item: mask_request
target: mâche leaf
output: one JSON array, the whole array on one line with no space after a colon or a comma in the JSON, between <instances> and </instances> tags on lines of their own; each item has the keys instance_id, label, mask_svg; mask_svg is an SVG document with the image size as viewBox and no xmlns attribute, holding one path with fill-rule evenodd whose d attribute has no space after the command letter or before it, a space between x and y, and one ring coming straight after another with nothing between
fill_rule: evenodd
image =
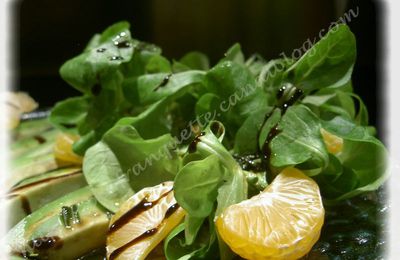
<instances>
[{"instance_id":1,"label":"m\u00e2che leaf","mask_svg":"<svg viewBox=\"0 0 400 260\"><path fill-rule=\"evenodd\" d=\"M143 187L153 186L167 180L171 180L178 171L180 163L174 151L170 150L170 146L174 140L169 134L164 135L154 139L143 140L134 127L127 125L117 125L106 133L101 141L89 149L85 156L83 164L83 172L88 183L97 199L108 209L114 212L117 210L119 205L131 195Z\"/></svg>"},{"instance_id":2,"label":"m\u00e2che leaf","mask_svg":"<svg viewBox=\"0 0 400 260\"><path fill-rule=\"evenodd\" d=\"M328 87L337 86L341 86L350 80L353 66L355 61L356 53L355 37L347 25L339 24L331 30L318 42L311 48L296 62L286 71L291 82L304 91L308 91Z\"/></svg>"},{"instance_id":3,"label":"m\u00e2che leaf","mask_svg":"<svg viewBox=\"0 0 400 260\"><path fill-rule=\"evenodd\" d=\"M86 116L89 105L90 99L84 96L79 97L75 97L69 98L58 103L54 107L51 112L49 119L51 123L57 126L65 131L72 128L76 128Z\"/></svg>"},{"instance_id":4,"label":"m\u00e2che leaf","mask_svg":"<svg viewBox=\"0 0 400 260\"><path fill-rule=\"evenodd\" d=\"M267 60L256 53L246 59L238 43L234 44L216 64L212 64L206 55L197 51L189 52L179 59L171 59L163 55L160 47L131 38L130 23L123 21L106 28L103 32L93 36L81 54L65 62L60 69L61 77L83 95L67 99L55 105L50 116L51 123L63 131L79 134L80 138L73 145L73 152L84 156L83 172L92 193L100 204L114 213L118 211L120 205L140 189L174 180L174 196L186 215L184 221L163 237L165 259L235 259L235 255L215 229L214 223L228 207L248 199L264 190L281 171L288 167L297 168L317 182L325 205L332 204L378 188L387 179L387 151L383 144L373 136L376 132L373 126L368 125L368 112L364 103L353 91L351 75L356 55L355 37L344 23L336 26L298 60L286 58ZM168 214L162 221L168 222Z\"/></svg>"},{"instance_id":5,"label":"m\u00e2che leaf","mask_svg":"<svg viewBox=\"0 0 400 260\"><path fill-rule=\"evenodd\" d=\"M175 196L178 202L191 216L199 218L208 216L213 209L218 193L218 187L222 184L226 170L220 161L217 155L211 155L202 160L189 162L180 170L175 179L174 186Z\"/></svg>"},{"instance_id":6,"label":"m\u00e2che leaf","mask_svg":"<svg viewBox=\"0 0 400 260\"><path fill-rule=\"evenodd\" d=\"M340 117L336 117L330 121L323 123L324 129L344 139L343 150L337 157L343 166L345 174L341 177L336 179L334 183L327 183L324 179L324 183L321 187L322 192L328 191L328 189L324 189L324 185L330 185L334 187L338 186L343 188L340 189L336 188L336 192L330 192L326 194L328 200L340 200L352 197L360 193L377 189L387 179L387 151L383 144L369 133L368 128L357 125ZM344 184L348 184L352 181L353 185L347 185L343 189ZM339 185L334 184L339 182Z\"/></svg>"},{"instance_id":7,"label":"m\u00e2che leaf","mask_svg":"<svg viewBox=\"0 0 400 260\"><path fill-rule=\"evenodd\" d=\"M121 204L135 193L129 184L129 177L123 173L119 162L112 150L103 142L99 142L90 148L86 153L83 165L83 169L86 180L88 183L92 192L98 201L106 208L114 212L116 212Z\"/></svg>"},{"instance_id":8,"label":"m\u00e2che leaf","mask_svg":"<svg viewBox=\"0 0 400 260\"><path fill-rule=\"evenodd\" d=\"M318 119L307 107L300 105L295 105L286 111L278 125L278 130L279 132L275 138L273 138L270 144L271 154L271 164L275 167L281 167L295 165L303 163L309 160L313 161L317 168L325 168L328 164L329 160L328 153L326 149L320 133L320 123Z\"/></svg>"}]
</instances>

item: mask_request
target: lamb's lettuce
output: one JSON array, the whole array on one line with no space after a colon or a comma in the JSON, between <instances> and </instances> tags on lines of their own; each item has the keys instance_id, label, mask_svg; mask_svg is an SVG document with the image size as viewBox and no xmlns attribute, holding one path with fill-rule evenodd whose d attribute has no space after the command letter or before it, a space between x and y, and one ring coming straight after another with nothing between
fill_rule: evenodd
<instances>
[{"instance_id":1,"label":"lamb's lettuce","mask_svg":"<svg viewBox=\"0 0 400 260\"><path fill-rule=\"evenodd\" d=\"M135 128L130 125L117 125L108 131L104 136L102 140L88 150L85 156L83 164L83 171L86 179L93 193L102 205L114 212L118 209L120 204L127 199L131 195L144 187L153 186L165 181L173 179L180 166L180 161L175 152L170 147L174 140L169 134L163 135L153 139L144 140L139 134Z\"/></svg>"},{"instance_id":2,"label":"lamb's lettuce","mask_svg":"<svg viewBox=\"0 0 400 260\"><path fill-rule=\"evenodd\" d=\"M328 87L338 87L346 83L351 79L351 75L356 55L356 47L355 38L348 26L342 24L335 27L331 30L318 42L311 48L295 63L287 70L287 72L290 81L302 90L310 90Z\"/></svg>"},{"instance_id":3,"label":"lamb's lettuce","mask_svg":"<svg viewBox=\"0 0 400 260\"><path fill-rule=\"evenodd\" d=\"M353 92L351 77L356 55L355 37L346 25L339 25L330 31L298 60L285 58L268 61L256 54L246 59L239 44L234 44L213 67L204 53L193 51L176 60L171 60L163 56L160 47L131 38L128 22L121 22L111 26L91 39L82 54L66 62L60 69L61 77L83 95L59 102L51 112L50 121L62 130L80 134L80 138L73 146L74 152L84 155L83 170L89 186L99 202L108 209L115 212L121 203L141 188L158 184L166 180L174 180L174 190L177 201L187 212L184 222L175 228L165 240L164 248L166 259L229 259L234 256L215 232L214 220L225 208L260 192L268 185L266 179L270 180L285 167L296 167L317 181L325 203L333 203L379 187L387 177L387 151L381 142L374 137L375 131L368 123L368 112L362 100ZM336 154L330 153L321 133L322 129L342 139L344 148ZM256 158L257 167L249 170L237 162L246 157Z\"/></svg>"}]
</instances>

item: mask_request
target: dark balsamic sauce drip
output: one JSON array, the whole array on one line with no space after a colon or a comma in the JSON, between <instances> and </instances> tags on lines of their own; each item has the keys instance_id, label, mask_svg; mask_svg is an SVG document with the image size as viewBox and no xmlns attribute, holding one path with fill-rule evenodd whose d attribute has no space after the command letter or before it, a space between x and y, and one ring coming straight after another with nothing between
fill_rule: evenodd
<instances>
[{"instance_id":1,"label":"dark balsamic sauce drip","mask_svg":"<svg viewBox=\"0 0 400 260\"><path fill-rule=\"evenodd\" d=\"M282 98L283 95L285 90L286 90L286 86L282 86L284 87L281 87L278 91L276 95L276 97L278 100Z\"/></svg>"},{"instance_id":2,"label":"dark balsamic sauce drip","mask_svg":"<svg viewBox=\"0 0 400 260\"><path fill-rule=\"evenodd\" d=\"M257 155L255 154L251 154L249 155L242 156L236 155L233 156L235 159L239 164L243 170L251 171L256 172L261 172L265 169L262 166L261 161L256 162L261 158Z\"/></svg>"},{"instance_id":3,"label":"dark balsamic sauce drip","mask_svg":"<svg viewBox=\"0 0 400 260\"><path fill-rule=\"evenodd\" d=\"M303 91L293 86L295 92L286 100L280 100L283 98L286 91L291 91L292 87L288 89L285 85L278 90L276 95L278 100L278 104L266 115L257 136L257 140L259 139L261 130L267 121L277 108L281 110L281 116L283 116L289 107L293 105L303 94ZM269 145L273 138L281 132L278 128L279 121L270 131L259 153L261 154L263 161L264 168L269 172L271 152Z\"/></svg>"},{"instance_id":4,"label":"dark balsamic sauce drip","mask_svg":"<svg viewBox=\"0 0 400 260\"><path fill-rule=\"evenodd\" d=\"M61 239L57 236L53 236L51 237L44 237L36 238L32 240L29 241L28 244L30 247L36 251L44 251L53 248L58 249L62 247L62 243Z\"/></svg>"},{"instance_id":5,"label":"dark balsamic sauce drip","mask_svg":"<svg viewBox=\"0 0 400 260\"><path fill-rule=\"evenodd\" d=\"M123 57L121 56L113 56L109 58L111 61L123 60Z\"/></svg>"},{"instance_id":6,"label":"dark balsamic sauce drip","mask_svg":"<svg viewBox=\"0 0 400 260\"><path fill-rule=\"evenodd\" d=\"M38 184L47 183L53 180L65 178L75 175L80 174L81 172L79 169L78 171L74 172L64 175L51 177L33 182L23 185L14 187L10 190L10 194L11 192L15 192L24 189L28 187L30 187L38 185Z\"/></svg>"},{"instance_id":7,"label":"dark balsamic sauce drip","mask_svg":"<svg viewBox=\"0 0 400 260\"><path fill-rule=\"evenodd\" d=\"M200 134L195 137L193 141L192 141L188 147L188 152L190 153L194 153L197 149L197 143L201 141L200 138L200 137L205 135L205 132L201 132Z\"/></svg>"},{"instance_id":8,"label":"dark balsamic sauce drip","mask_svg":"<svg viewBox=\"0 0 400 260\"><path fill-rule=\"evenodd\" d=\"M100 48L96 50L98 53L102 53L106 51L106 48Z\"/></svg>"},{"instance_id":9,"label":"dark balsamic sauce drip","mask_svg":"<svg viewBox=\"0 0 400 260\"><path fill-rule=\"evenodd\" d=\"M210 125L210 129L217 138L221 136L223 132L223 128L218 122L214 122Z\"/></svg>"},{"instance_id":10,"label":"dark balsamic sauce drip","mask_svg":"<svg viewBox=\"0 0 400 260\"><path fill-rule=\"evenodd\" d=\"M145 198L135 206L128 211L124 214L111 225L108 231L109 235L110 234L116 231L129 222L129 221L145 211L153 207L163 198L169 194L172 190L172 189L162 195L156 200L151 202L146 199L148 198Z\"/></svg>"},{"instance_id":11,"label":"dark balsamic sauce drip","mask_svg":"<svg viewBox=\"0 0 400 260\"><path fill-rule=\"evenodd\" d=\"M76 124L61 123L62 126L68 129L76 127Z\"/></svg>"},{"instance_id":12,"label":"dark balsamic sauce drip","mask_svg":"<svg viewBox=\"0 0 400 260\"><path fill-rule=\"evenodd\" d=\"M169 217L180 207L178 203L176 203L174 204L168 208L165 214L164 219L168 218Z\"/></svg>"},{"instance_id":13,"label":"dark balsamic sauce drip","mask_svg":"<svg viewBox=\"0 0 400 260\"><path fill-rule=\"evenodd\" d=\"M46 142L46 139L39 135L35 135L33 138L40 144L42 144Z\"/></svg>"},{"instance_id":14,"label":"dark balsamic sauce drip","mask_svg":"<svg viewBox=\"0 0 400 260\"><path fill-rule=\"evenodd\" d=\"M29 201L25 196L21 195L20 197L21 201L21 206L25 213L28 215L32 213Z\"/></svg>"},{"instance_id":15,"label":"dark balsamic sauce drip","mask_svg":"<svg viewBox=\"0 0 400 260\"><path fill-rule=\"evenodd\" d=\"M173 74L167 74L169 75L165 76L161 82L153 91L156 91L161 88L166 86L168 83L172 75Z\"/></svg>"},{"instance_id":16,"label":"dark balsamic sauce drip","mask_svg":"<svg viewBox=\"0 0 400 260\"><path fill-rule=\"evenodd\" d=\"M263 158L265 162L266 167L268 167L270 165L271 153L271 149L269 145L273 138L279 134L282 131L278 129L278 125L276 125L270 130L262 148L262 152Z\"/></svg>"},{"instance_id":17,"label":"dark balsamic sauce drip","mask_svg":"<svg viewBox=\"0 0 400 260\"><path fill-rule=\"evenodd\" d=\"M100 94L101 90L102 89L100 84L96 84L91 88L91 92L94 96L98 96Z\"/></svg>"},{"instance_id":18,"label":"dark balsamic sauce drip","mask_svg":"<svg viewBox=\"0 0 400 260\"><path fill-rule=\"evenodd\" d=\"M119 42L118 41L114 42L114 45L118 48L127 48L131 47L131 43L128 41L123 41Z\"/></svg>"},{"instance_id":19,"label":"dark balsamic sauce drip","mask_svg":"<svg viewBox=\"0 0 400 260\"><path fill-rule=\"evenodd\" d=\"M287 108L291 106L302 96L303 93L304 92L299 89L296 88L295 92L294 93L287 101L283 103L280 107L282 110L282 115L286 112Z\"/></svg>"},{"instance_id":20,"label":"dark balsamic sauce drip","mask_svg":"<svg viewBox=\"0 0 400 260\"><path fill-rule=\"evenodd\" d=\"M110 260L117 258L120 254L121 254L128 248L141 241L142 240L155 234L158 230L157 228L154 228L146 231L142 234L121 247L115 250L110 254L109 259Z\"/></svg>"}]
</instances>

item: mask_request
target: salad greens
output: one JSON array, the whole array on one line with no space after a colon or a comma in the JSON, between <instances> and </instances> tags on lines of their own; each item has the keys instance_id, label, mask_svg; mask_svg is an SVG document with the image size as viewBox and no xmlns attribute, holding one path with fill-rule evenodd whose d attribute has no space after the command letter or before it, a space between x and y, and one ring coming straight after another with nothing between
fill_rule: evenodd
<instances>
[{"instance_id":1,"label":"salad greens","mask_svg":"<svg viewBox=\"0 0 400 260\"><path fill-rule=\"evenodd\" d=\"M216 65L211 67L207 57L199 52L190 52L178 60L171 61L163 56L160 47L131 38L128 22L120 22L111 26L91 39L83 53L65 63L60 70L62 78L83 94L79 97L75 97L59 102L51 112L50 121L60 129L78 134L82 137L72 146L75 152L84 156L83 171L92 193L103 206L113 212L134 193L142 188L155 185L167 180L174 180L175 200L188 212L184 222L175 228L165 240L164 249L167 259L208 259L219 250L221 258L230 258L232 254L216 233L213 221L228 205L237 203L262 190L273 177L284 168L290 166L298 168L316 180L326 203L334 203L377 188L385 181L387 151L381 142L373 136L375 129L368 125L368 112L362 101L352 90L351 77L356 55L355 37L346 25L341 24L330 31L298 60L282 59L267 61L255 54L246 60L239 44L233 45ZM322 129L342 139L344 149L338 154L330 153L321 133Z\"/></svg>"}]
</instances>

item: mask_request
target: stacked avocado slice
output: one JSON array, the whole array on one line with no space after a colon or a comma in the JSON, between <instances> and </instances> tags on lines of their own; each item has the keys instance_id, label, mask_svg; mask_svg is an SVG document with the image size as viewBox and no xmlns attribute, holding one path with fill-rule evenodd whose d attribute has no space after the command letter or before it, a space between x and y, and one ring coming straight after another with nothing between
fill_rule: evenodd
<instances>
[{"instance_id":1,"label":"stacked avocado slice","mask_svg":"<svg viewBox=\"0 0 400 260\"><path fill-rule=\"evenodd\" d=\"M8 231L5 242L12 259L76 259L97 249L104 247L111 214L97 202L87 185L80 165L71 165L57 161L54 155L53 150L56 138L60 131L52 127L46 118L22 122L11 134L10 171L6 182L8 191L2 203L9 215L7 223Z\"/></svg>"}]
</instances>

